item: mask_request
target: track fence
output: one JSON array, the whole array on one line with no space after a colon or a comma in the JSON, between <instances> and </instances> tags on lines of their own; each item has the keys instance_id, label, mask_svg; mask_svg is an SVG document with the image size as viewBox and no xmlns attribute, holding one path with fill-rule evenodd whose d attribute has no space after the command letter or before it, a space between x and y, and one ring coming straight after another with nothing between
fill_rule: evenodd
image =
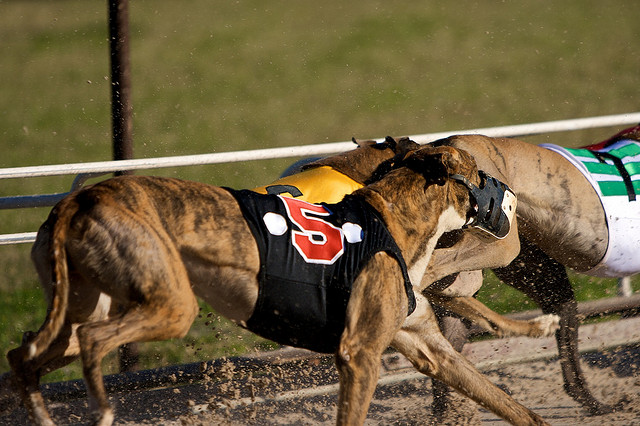
<instances>
[{"instance_id":1,"label":"track fence","mask_svg":"<svg viewBox=\"0 0 640 426\"><path fill-rule=\"evenodd\" d=\"M225 163L331 154L352 149L354 144L350 141L311 145L192 155L112 161L5 168L0 169L0 179L10 179L68 175L77 175L70 191L78 189L87 179L115 172ZM504 126L446 131L408 136L414 141L424 144L456 134L481 134L494 137L511 137L558 132L564 132L594 128L636 124L640 122L640 112L622 114ZM11 209L52 206L69 193L63 193L5 197L0 197L0 209ZM36 232L25 232L0 235L0 245L27 243L35 241Z\"/></svg>"}]
</instances>

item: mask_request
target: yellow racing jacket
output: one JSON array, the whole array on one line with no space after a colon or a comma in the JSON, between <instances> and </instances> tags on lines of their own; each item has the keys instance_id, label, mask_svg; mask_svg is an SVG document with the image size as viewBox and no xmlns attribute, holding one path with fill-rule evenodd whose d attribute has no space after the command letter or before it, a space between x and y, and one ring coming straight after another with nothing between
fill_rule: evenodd
<instances>
[{"instance_id":1,"label":"yellow racing jacket","mask_svg":"<svg viewBox=\"0 0 640 426\"><path fill-rule=\"evenodd\" d=\"M263 194L279 194L316 204L322 202L331 204L340 202L345 195L349 194L364 186L344 174L328 166L319 166L321 167L312 168L299 173L282 178L268 185L262 187L254 188L253 191Z\"/></svg>"}]
</instances>

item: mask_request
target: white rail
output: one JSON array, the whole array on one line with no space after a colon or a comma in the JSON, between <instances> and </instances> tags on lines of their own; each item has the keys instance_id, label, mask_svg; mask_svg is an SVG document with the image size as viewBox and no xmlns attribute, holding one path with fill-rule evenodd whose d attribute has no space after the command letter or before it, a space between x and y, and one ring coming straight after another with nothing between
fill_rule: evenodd
<instances>
[{"instance_id":1,"label":"white rail","mask_svg":"<svg viewBox=\"0 0 640 426\"><path fill-rule=\"evenodd\" d=\"M212 164L317 155L330 154L348 150L353 148L353 142L336 142L323 144L264 149L205 154L126 160L53 165L6 168L0 169L0 179L65 175L85 173L107 173L125 170L137 170ZM457 134L483 134L488 136L497 137L523 136L528 135L640 123L640 112L623 114L546 122L474 129L458 130L409 136L414 141L424 144L445 137Z\"/></svg>"},{"instance_id":2,"label":"white rail","mask_svg":"<svg viewBox=\"0 0 640 426\"><path fill-rule=\"evenodd\" d=\"M95 173L109 173L125 170L138 170L212 164L330 154L353 148L353 142L337 142L323 144L264 149L181 156L112 161L8 168L0 168L0 179L20 178ZM414 141L423 144L442 138L457 134L482 134L494 137L508 137L577 130L602 127L636 124L640 122L640 112L622 114L514 125L449 131L408 136ZM35 242L36 232L0 235L0 245Z\"/></svg>"},{"instance_id":3,"label":"white rail","mask_svg":"<svg viewBox=\"0 0 640 426\"><path fill-rule=\"evenodd\" d=\"M24 243L33 243L36 238L37 232L26 232L22 233L7 234L0 235L0 245L6 245Z\"/></svg>"}]
</instances>

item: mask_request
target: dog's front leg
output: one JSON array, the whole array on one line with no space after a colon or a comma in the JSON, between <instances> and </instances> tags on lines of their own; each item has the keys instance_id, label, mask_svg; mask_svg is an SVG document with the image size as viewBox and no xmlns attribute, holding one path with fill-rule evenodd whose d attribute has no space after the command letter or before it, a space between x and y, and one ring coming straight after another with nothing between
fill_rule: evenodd
<instances>
[{"instance_id":1,"label":"dog's front leg","mask_svg":"<svg viewBox=\"0 0 640 426\"><path fill-rule=\"evenodd\" d=\"M363 424L379 375L381 355L388 346L405 318L407 310L407 299L399 266L396 260L382 252L377 254L368 263L355 281L347 310L345 326L336 356L336 362L340 376L340 389L338 407L337 425L359 425Z\"/></svg>"},{"instance_id":2,"label":"dog's front leg","mask_svg":"<svg viewBox=\"0 0 640 426\"><path fill-rule=\"evenodd\" d=\"M456 351L440 332L435 315L428 301L420 295L416 295L417 305L415 312L407 318L393 340L392 345L407 357L420 372L443 382L454 388L459 392L506 420L515 425L542 425L547 423L539 416L520 404L492 383L473 366L469 361Z\"/></svg>"}]
</instances>

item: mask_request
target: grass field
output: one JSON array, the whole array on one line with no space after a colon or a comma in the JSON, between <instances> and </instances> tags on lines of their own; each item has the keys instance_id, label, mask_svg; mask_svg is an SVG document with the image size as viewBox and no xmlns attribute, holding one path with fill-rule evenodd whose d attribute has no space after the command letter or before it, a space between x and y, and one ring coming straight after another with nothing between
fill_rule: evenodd
<instances>
[{"instance_id":1,"label":"grass field","mask_svg":"<svg viewBox=\"0 0 640 426\"><path fill-rule=\"evenodd\" d=\"M452 3L432 1L302 2L242 0L233 2L142 0L131 2L130 15L135 157L153 157L342 141L353 137L380 137L640 111L638 70L640 66L640 2L573 0L555 3L532 1L490 3L464 0ZM111 156L106 3L76 0L38 1L0 1L0 136L1 167L109 160ZM18 343L23 331L38 328L44 316L44 304L28 259L28 246L0 247L0 349L3 354ZM218 319L205 306L189 337L177 342L143 345L144 367L237 354L264 343ZM159 170L151 172L235 187L250 187L273 180L292 159ZM67 191L73 176L2 181L0 196ZM48 209L0 212L0 232L34 231L45 218ZM491 281L480 297L501 311L517 310L530 305L519 293ZM527 138L532 142L552 141L569 147L593 142L618 130L607 128ZM615 292L615 281L602 282L575 276L580 299L602 297ZM78 377L78 368L74 365L49 379ZM8 369L5 358L1 358L0 373ZM106 363L106 371L114 368L112 359Z\"/></svg>"}]
</instances>

